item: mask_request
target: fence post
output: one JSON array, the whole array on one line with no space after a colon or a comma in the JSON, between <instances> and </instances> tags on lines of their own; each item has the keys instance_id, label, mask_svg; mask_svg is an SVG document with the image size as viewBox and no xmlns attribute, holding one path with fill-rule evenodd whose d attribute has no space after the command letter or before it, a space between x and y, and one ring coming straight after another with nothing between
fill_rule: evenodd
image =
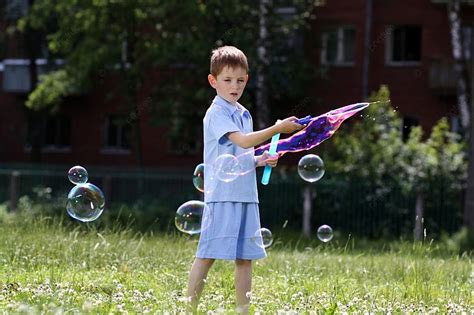
<instances>
[{"instance_id":1,"label":"fence post","mask_svg":"<svg viewBox=\"0 0 474 315\"><path fill-rule=\"evenodd\" d=\"M20 172L15 170L11 173L10 177L9 190L9 210L12 211L16 211L17 209L19 193L20 177Z\"/></svg>"},{"instance_id":2,"label":"fence post","mask_svg":"<svg viewBox=\"0 0 474 315\"><path fill-rule=\"evenodd\" d=\"M311 221L312 199L311 186L306 184L303 190L303 233L307 238L311 237Z\"/></svg>"},{"instance_id":3,"label":"fence post","mask_svg":"<svg viewBox=\"0 0 474 315\"><path fill-rule=\"evenodd\" d=\"M415 216L415 220L414 237L416 241L420 241L423 239L423 235L424 213L424 202L422 193L418 190L416 194Z\"/></svg>"}]
</instances>

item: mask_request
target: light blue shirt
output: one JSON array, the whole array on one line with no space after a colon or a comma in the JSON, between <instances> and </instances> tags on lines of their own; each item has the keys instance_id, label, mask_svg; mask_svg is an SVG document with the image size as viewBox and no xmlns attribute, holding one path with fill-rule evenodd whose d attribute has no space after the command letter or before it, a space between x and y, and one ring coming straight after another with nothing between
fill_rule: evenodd
<instances>
[{"instance_id":1,"label":"light blue shirt","mask_svg":"<svg viewBox=\"0 0 474 315\"><path fill-rule=\"evenodd\" d=\"M204 161L205 165L204 174L204 189L205 191L204 202L245 202L258 203L256 175L254 157L254 147L245 149L235 144L227 138L228 133L239 131L244 134L249 133L253 131L253 122L249 111L243 106L238 103L233 104L228 102L221 97L217 95L208 109L203 120L204 144ZM239 176L234 180L227 183L216 178L214 172L205 170L212 170L209 166L213 166L216 159L223 154L230 154L238 158L240 169L243 174Z\"/></svg>"}]
</instances>

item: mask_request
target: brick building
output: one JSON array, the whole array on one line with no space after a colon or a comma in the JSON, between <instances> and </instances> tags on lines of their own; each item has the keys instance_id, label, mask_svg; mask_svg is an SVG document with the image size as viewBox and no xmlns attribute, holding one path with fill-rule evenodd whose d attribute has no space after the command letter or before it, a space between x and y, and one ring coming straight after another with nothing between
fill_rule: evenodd
<instances>
[{"instance_id":1,"label":"brick building","mask_svg":"<svg viewBox=\"0 0 474 315\"><path fill-rule=\"evenodd\" d=\"M454 130L459 129L459 118L457 114L456 96L452 57L451 40L446 1L416 0L405 3L394 0L357 0L355 1L326 1L327 5L319 9L314 29L315 33L320 34L321 48L317 50L314 59L323 67L327 67L327 78L318 81L315 85L315 94L322 99L323 105L346 104L365 97L371 91L377 90L382 83L389 86L392 102L403 118L405 126L420 125L427 131L443 116L449 117ZM462 6L463 28L464 35L470 35L471 26L467 22L472 14L472 9L468 6Z\"/></svg>"},{"instance_id":2,"label":"brick building","mask_svg":"<svg viewBox=\"0 0 474 315\"><path fill-rule=\"evenodd\" d=\"M427 130L442 116L450 117L454 130L458 125L458 119L452 67L452 57L450 33L446 4L439 0L415 0L405 3L395 0L327 0L315 10L316 17L308 44L315 67L325 69L325 76L314 82L313 96L323 105L314 113L320 113L322 108L327 109L363 100L368 93L385 84L390 87L392 101L404 119L404 126L408 127L419 124ZM130 126L117 123L117 99L111 100L106 97L109 82L105 80L100 86L78 97L69 99L60 113L45 120L42 153L42 162L52 164L73 164L111 166L136 166L135 154L131 148ZM31 148L28 143L29 135L29 126L34 118L27 115L23 105L29 86L28 62L21 46L16 42L6 39L5 34L9 23L27 10L26 0L9 1L0 22L1 43L4 48L0 56L0 163L27 162L31 160ZM141 126L144 165L148 167L169 167L192 166L201 161L201 149L199 145L193 150L167 142L162 135L164 128L150 126L145 116ZM472 14L471 6L462 6L464 22L468 21ZM39 73L46 71L44 58L39 58L36 62ZM465 22L464 33L470 34L470 25ZM38 50L39 57L45 52Z\"/></svg>"}]
</instances>

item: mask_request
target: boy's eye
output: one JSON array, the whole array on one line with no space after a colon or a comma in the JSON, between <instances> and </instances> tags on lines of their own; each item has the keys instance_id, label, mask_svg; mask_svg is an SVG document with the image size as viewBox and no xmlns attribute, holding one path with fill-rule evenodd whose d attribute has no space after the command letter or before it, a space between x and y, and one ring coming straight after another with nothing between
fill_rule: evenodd
<instances>
[{"instance_id":1,"label":"boy's eye","mask_svg":"<svg viewBox=\"0 0 474 315\"><path fill-rule=\"evenodd\" d=\"M243 83L244 81L245 80L239 79L238 82Z\"/></svg>"},{"instance_id":2,"label":"boy's eye","mask_svg":"<svg viewBox=\"0 0 474 315\"><path fill-rule=\"evenodd\" d=\"M228 79L223 80L226 82L230 82L230 80Z\"/></svg>"}]
</instances>

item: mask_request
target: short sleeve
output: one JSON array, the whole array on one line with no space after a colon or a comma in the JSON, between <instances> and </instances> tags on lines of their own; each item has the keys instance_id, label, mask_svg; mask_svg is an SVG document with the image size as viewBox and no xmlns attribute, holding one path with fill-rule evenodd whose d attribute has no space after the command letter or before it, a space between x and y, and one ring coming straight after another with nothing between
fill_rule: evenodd
<instances>
[{"instance_id":1,"label":"short sleeve","mask_svg":"<svg viewBox=\"0 0 474 315\"><path fill-rule=\"evenodd\" d=\"M209 128L214 136L218 140L219 144L223 144L228 141L227 133L232 132L240 131L239 127L236 125L227 111L221 109L217 109L211 113L209 121Z\"/></svg>"}]
</instances>

